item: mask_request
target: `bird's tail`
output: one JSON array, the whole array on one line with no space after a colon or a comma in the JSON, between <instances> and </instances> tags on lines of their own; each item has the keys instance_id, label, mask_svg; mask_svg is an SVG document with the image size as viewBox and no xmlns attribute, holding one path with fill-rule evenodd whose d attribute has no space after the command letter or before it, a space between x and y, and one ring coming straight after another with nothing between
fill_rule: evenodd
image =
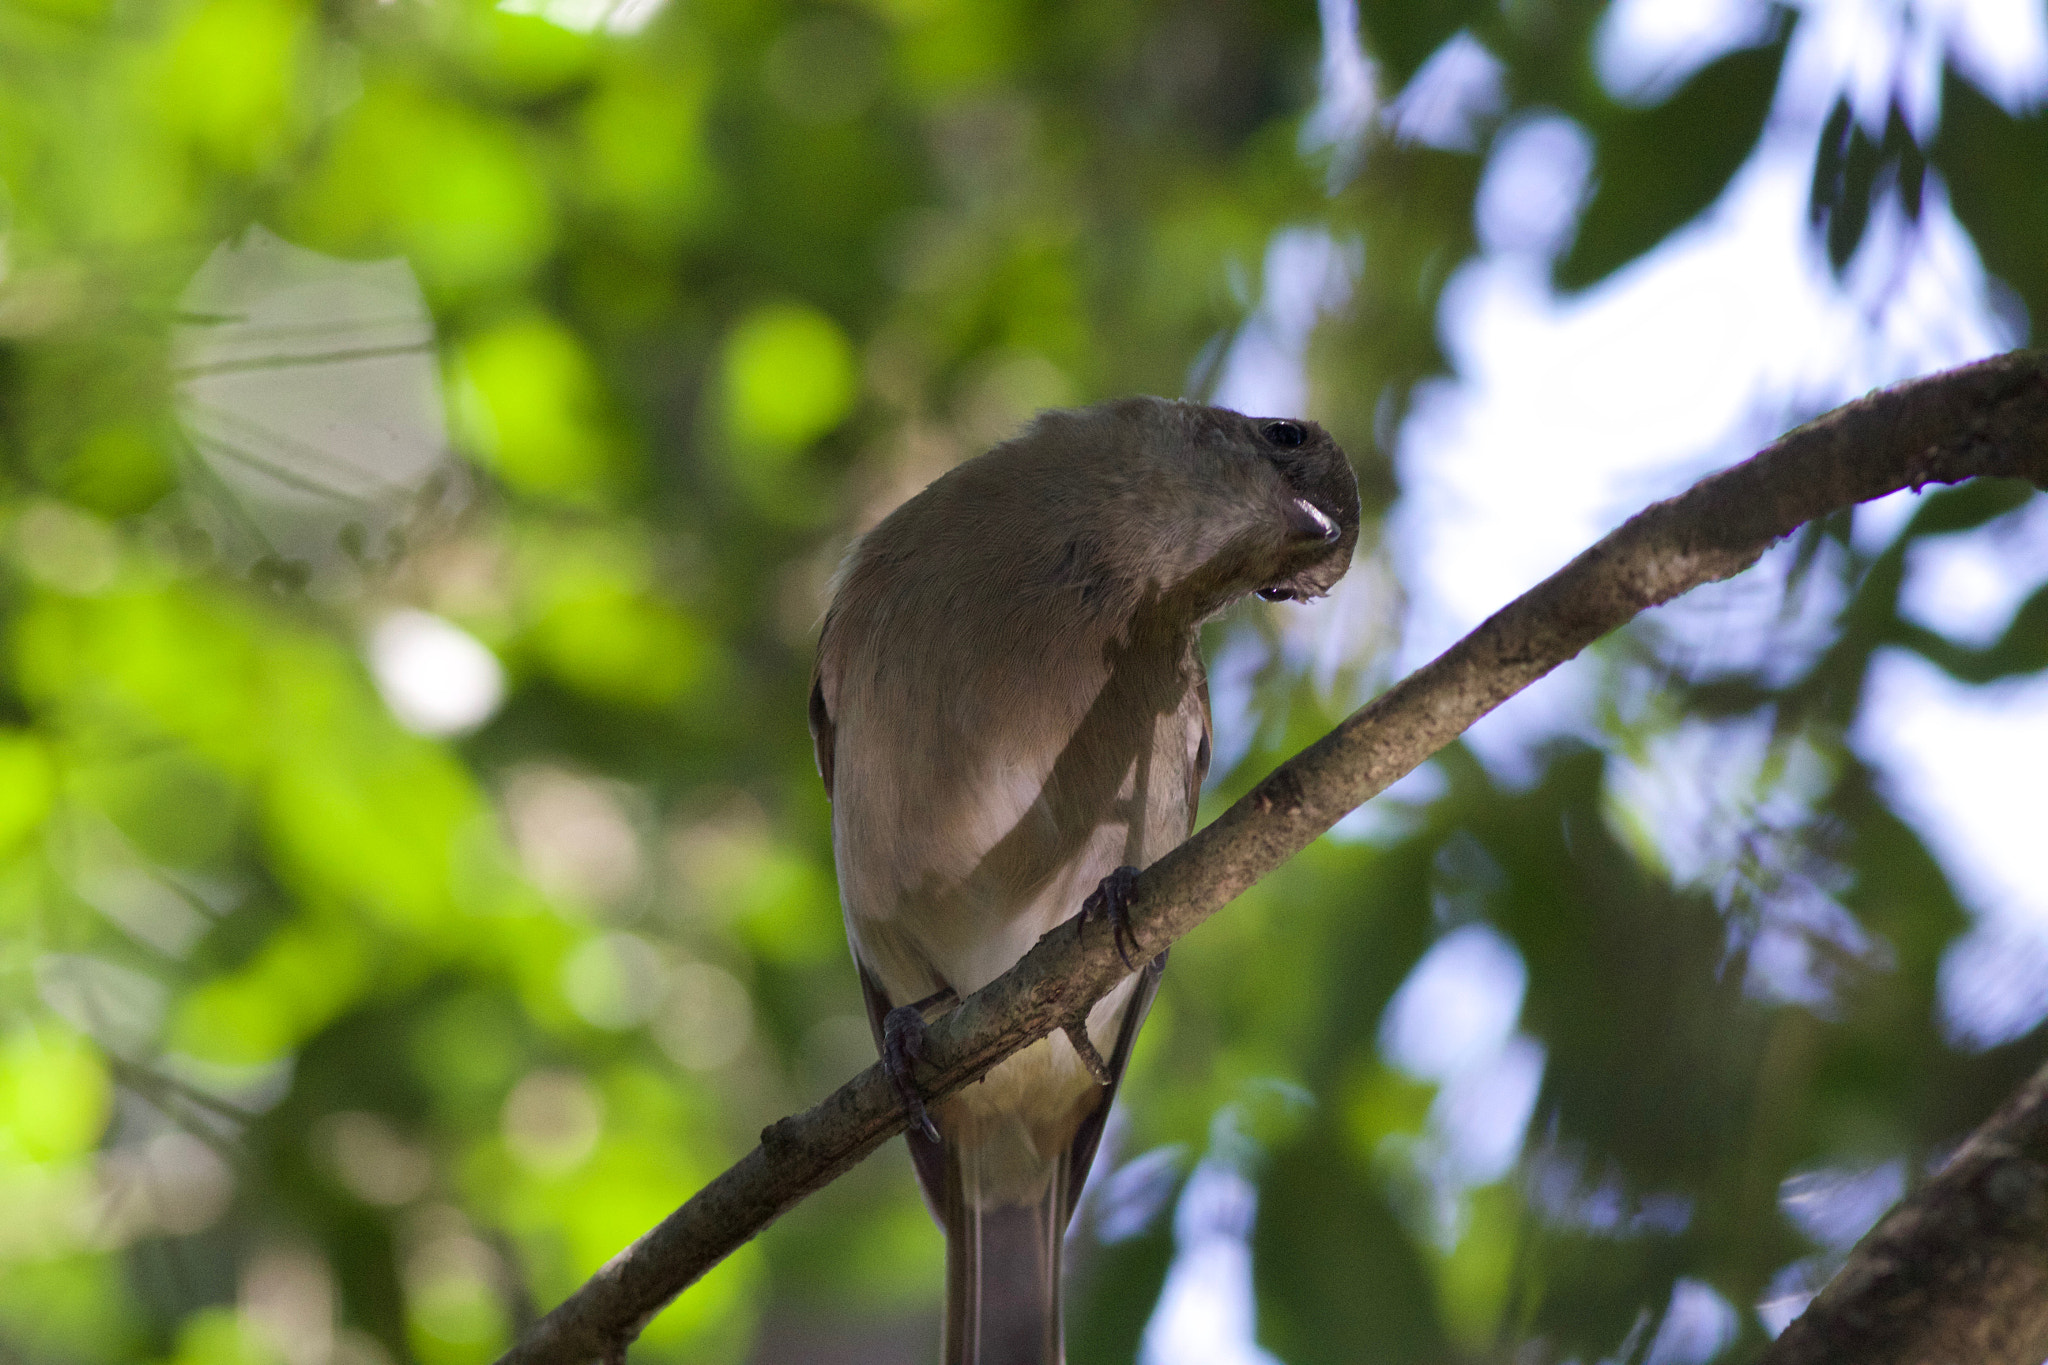
<instances>
[{"instance_id":1,"label":"bird's tail","mask_svg":"<svg viewBox=\"0 0 2048 1365\"><path fill-rule=\"evenodd\" d=\"M947 1234L947 1290L942 1352L943 1365L1063 1365L1062 1292L1062 1252L1069 1211L1067 1162L1058 1162L1041 1196L1027 1203L985 1204L974 1198L972 1171L963 1174L960 1149L947 1142L944 1220Z\"/></svg>"}]
</instances>

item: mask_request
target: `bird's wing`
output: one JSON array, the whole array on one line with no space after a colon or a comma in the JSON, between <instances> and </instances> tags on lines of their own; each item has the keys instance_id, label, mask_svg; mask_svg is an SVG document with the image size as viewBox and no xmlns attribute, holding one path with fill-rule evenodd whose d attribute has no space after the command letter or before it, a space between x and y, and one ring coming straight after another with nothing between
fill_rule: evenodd
<instances>
[{"instance_id":1,"label":"bird's wing","mask_svg":"<svg viewBox=\"0 0 2048 1365\"><path fill-rule=\"evenodd\" d=\"M1163 951L1140 969L1120 1025L1116 1042L1108 1060L1109 1080L1094 1111L1085 1118L1068 1150L1068 1173L1065 1218L1070 1219L1082 1192L1138 1032L1157 993L1169 952ZM1212 725L1206 674L1197 662L1196 686L1189 693L1195 713L1189 728L1193 738L1187 770L1187 832L1192 833L1201 788L1210 764L1212 748Z\"/></svg>"},{"instance_id":2,"label":"bird's wing","mask_svg":"<svg viewBox=\"0 0 2048 1365\"><path fill-rule=\"evenodd\" d=\"M829 800L833 794L833 771L836 734L834 722L828 710L825 695L821 656L820 671L815 674L809 700L809 727L813 739L815 760Z\"/></svg>"},{"instance_id":3,"label":"bird's wing","mask_svg":"<svg viewBox=\"0 0 2048 1365\"><path fill-rule=\"evenodd\" d=\"M1115 1045L1107 1061L1110 1078L1094 1110L1082 1121L1068 1149L1068 1175L1065 1185L1066 1196L1061 1225L1071 1218L1084 1187L1108 1117L1140 1027L1157 992L1168 954L1163 952L1141 967L1124 1011Z\"/></svg>"}]
</instances>

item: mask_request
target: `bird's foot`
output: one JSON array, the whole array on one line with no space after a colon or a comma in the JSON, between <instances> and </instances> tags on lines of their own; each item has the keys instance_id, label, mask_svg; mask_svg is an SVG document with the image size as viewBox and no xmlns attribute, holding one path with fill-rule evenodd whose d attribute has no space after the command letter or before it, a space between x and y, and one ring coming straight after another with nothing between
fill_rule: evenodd
<instances>
[{"instance_id":1,"label":"bird's foot","mask_svg":"<svg viewBox=\"0 0 2048 1365\"><path fill-rule=\"evenodd\" d=\"M910 1004L891 1009L883 1018L882 1064L904 1104L911 1126L919 1129L933 1142L940 1141L940 1136L917 1090L913 1072L915 1063L923 1058L925 1050L926 1024L920 1005Z\"/></svg>"},{"instance_id":2,"label":"bird's foot","mask_svg":"<svg viewBox=\"0 0 2048 1365\"><path fill-rule=\"evenodd\" d=\"M1137 970L1130 951L1138 946L1129 924L1129 910L1138 869L1127 864L1112 871L1083 902L1080 919L1083 925L1093 921L1106 919L1110 926L1119 956L1128 969Z\"/></svg>"},{"instance_id":3,"label":"bird's foot","mask_svg":"<svg viewBox=\"0 0 2048 1365\"><path fill-rule=\"evenodd\" d=\"M1063 1024L1061 1028L1080 1061L1098 1086L1108 1086L1114 1083L1115 1073L1095 1047L1088 1031L1086 1016L1084 1012L1071 1021Z\"/></svg>"}]
</instances>

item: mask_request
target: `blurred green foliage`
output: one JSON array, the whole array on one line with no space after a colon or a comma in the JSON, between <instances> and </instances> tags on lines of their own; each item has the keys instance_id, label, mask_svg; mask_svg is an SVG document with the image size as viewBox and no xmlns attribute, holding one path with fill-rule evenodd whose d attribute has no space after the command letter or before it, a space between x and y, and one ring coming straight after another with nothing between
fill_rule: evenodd
<instances>
[{"instance_id":1,"label":"blurred green foliage","mask_svg":"<svg viewBox=\"0 0 2048 1365\"><path fill-rule=\"evenodd\" d=\"M1438 293L1474 247L1471 207L1484 155L1379 141L1348 181L1298 146L1321 51L1314 6L1229 0L1058 7L1021 0L618 0L7 0L0 21L0 1209L0 1360L287 1364L476 1363L747 1147L763 1123L827 1093L871 1055L838 920L825 811L803 722L811 636L834 560L857 529L1042 406L1196 387L1251 306L1267 241L1302 225L1366 246L1348 306L1316 333L1309 405L1355 456L1373 520L1397 494L1388 445L1415 384L1439 372ZM1442 790L1359 840L1320 843L1178 949L1130 1081L1122 1154L1159 1153L1165 1198L1204 1152L1238 1161L1262 1196L1254 1244L1262 1339L1288 1362L1589 1359L1645 1337L1686 1275L1745 1307L1810 1246L1778 1213L1779 1182L1808 1166L1926 1159L1984 1114L2040 1048L1954 1053L1932 1022L1940 953L1966 921L1943 874L1844 743L1873 652L1899 645L1974 683L2048 665L2039 593L1998 643L1973 650L1898 618L1904 546L2010 510L2011 489L1932 496L1897 547L1859 555L1834 524L1811 533L1851 598L1837 640L1799 677L1689 679L1633 632L1602 652L1614 702L1604 742L1563 744L1533 784L1504 783L1459 749L1439 761ZM206 367L172 359L193 273L255 225L340 259L404 258L425 293L455 463L391 560L364 565L362 524L335 530L341 551L235 558L214 521L244 448L202 448L190 422ZM1391 90L1463 28L1501 58L1509 108L1559 108L1593 134L1599 184L1559 278L1589 283L1642 253L1713 200L1758 134L1792 21L1647 107L1604 94L1590 65L1597 4L1421 5L1366 3L1363 39ZM654 1321L636 1359L918 1358L931 1350L941 1248L894 1150L801 1207ZM1444 1225L1416 1171L1437 1090L1380 1057L1382 1009L1434 939L1463 923L1492 924L1528 964L1523 1026L1548 1056L1533 1141L1573 1198L1538 1199L1536 1168L1462 1192ZM1698 716L1764 716L1776 755L1817 754L1822 790L1731 901L1679 879L1613 801L1613 768ZM1933 161L1990 264L2036 317L2048 310L2042 130L1951 80ZM1745 995L1741 924L1806 857L1823 859L1889 964L1849 964L1825 1010ZM490 648L507 673L503 708L459 738L409 733L373 685L366 644L399 607L435 612ZM1131 1360L1173 1253L1170 1217L1077 1253L1073 1358ZM1249 751L1214 793L1225 801L1383 678L1367 647L1325 688L1266 653ZM1258 606L1216 626L1212 642L1279 639L1284 614ZM1834 199L1879 192L1879 144ZM1387 573L1370 531L1357 573ZM1571 1215L1592 1190L1619 1214Z\"/></svg>"}]
</instances>

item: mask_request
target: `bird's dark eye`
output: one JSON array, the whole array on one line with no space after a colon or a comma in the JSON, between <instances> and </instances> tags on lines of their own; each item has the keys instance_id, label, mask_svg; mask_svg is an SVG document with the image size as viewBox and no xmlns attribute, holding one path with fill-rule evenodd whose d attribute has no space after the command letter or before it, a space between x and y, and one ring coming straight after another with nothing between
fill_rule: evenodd
<instances>
[{"instance_id":1,"label":"bird's dark eye","mask_svg":"<svg viewBox=\"0 0 2048 1365\"><path fill-rule=\"evenodd\" d=\"M1293 448L1301 446L1306 441L1307 435L1305 428L1301 424L1291 421L1280 420L1267 423L1261 429L1263 437L1273 445L1284 448Z\"/></svg>"}]
</instances>

